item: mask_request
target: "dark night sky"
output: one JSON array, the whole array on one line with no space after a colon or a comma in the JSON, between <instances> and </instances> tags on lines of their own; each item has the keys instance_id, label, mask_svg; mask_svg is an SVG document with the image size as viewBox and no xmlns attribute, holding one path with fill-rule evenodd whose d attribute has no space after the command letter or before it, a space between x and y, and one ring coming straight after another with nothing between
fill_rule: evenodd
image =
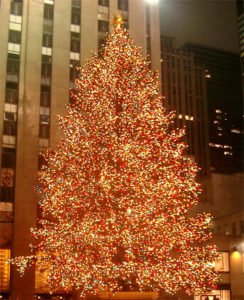
<instances>
[{"instance_id":1,"label":"dark night sky","mask_svg":"<svg viewBox=\"0 0 244 300\"><path fill-rule=\"evenodd\" d=\"M239 51L239 45L237 23L235 0L160 0L161 9L161 34L168 36L175 36L178 47L179 46L186 42L192 42L208 46L226 50L238 53Z\"/></svg>"}]
</instances>

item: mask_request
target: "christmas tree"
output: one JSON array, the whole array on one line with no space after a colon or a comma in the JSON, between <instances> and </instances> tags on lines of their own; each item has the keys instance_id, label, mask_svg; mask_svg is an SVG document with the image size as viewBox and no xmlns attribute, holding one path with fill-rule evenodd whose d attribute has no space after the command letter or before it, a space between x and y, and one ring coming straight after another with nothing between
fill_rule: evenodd
<instances>
[{"instance_id":1,"label":"christmas tree","mask_svg":"<svg viewBox=\"0 0 244 300\"><path fill-rule=\"evenodd\" d=\"M23 273L27 265L37 261L39 268L48 272L48 281L53 291L63 288L70 290L74 289L85 295L105 290L115 292L123 289L144 291L148 290L157 291L162 289L170 293L181 291L198 294L214 287L217 276L212 266L218 254L216 247L207 243L211 236L210 225L211 217L206 213L189 216L189 209L196 205L200 192L200 188L195 179L197 168L193 161L184 155L186 145L182 142L183 130L173 130L174 113L166 114L159 93L159 78L157 73L150 70L148 61L142 57L140 50L129 37L128 31L120 27L119 19L112 33L107 39L101 55L96 55L82 67L74 89L71 94L72 102L67 107L67 115L59 119L60 127L65 135L55 151L48 150L45 155L46 165L44 165L39 179L40 213L37 228L31 230L36 242L33 248L33 257L16 257L13 261Z\"/></svg>"}]
</instances>

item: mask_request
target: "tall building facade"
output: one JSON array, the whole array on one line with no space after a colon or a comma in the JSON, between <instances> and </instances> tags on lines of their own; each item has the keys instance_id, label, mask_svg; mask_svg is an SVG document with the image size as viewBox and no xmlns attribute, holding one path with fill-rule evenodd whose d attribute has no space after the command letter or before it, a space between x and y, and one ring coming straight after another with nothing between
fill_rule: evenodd
<instances>
[{"instance_id":1,"label":"tall building facade","mask_svg":"<svg viewBox=\"0 0 244 300\"><path fill-rule=\"evenodd\" d=\"M238 54L237 54L189 43L182 47L183 50L194 54L195 62L205 68L207 83L207 104L208 110L209 132L210 159L211 171L217 173L225 173L229 174L243 171L243 103L241 77L240 59Z\"/></svg>"},{"instance_id":2,"label":"tall building facade","mask_svg":"<svg viewBox=\"0 0 244 300\"><path fill-rule=\"evenodd\" d=\"M244 0L236 0L237 13L238 21L238 27L240 42L240 52L242 68L242 72L244 73ZM244 74L242 74L243 75L244 77Z\"/></svg>"},{"instance_id":3,"label":"tall building facade","mask_svg":"<svg viewBox=\"0 0 244 300\"><path fill-rule=\"evenodd\" d=\"M0 269L0 294L3 299L16 299L20 300L45 299L70 299L68 295L47 295L48 291L42 284L42 278L35 278L35 268L29 269L22 278L15 269L4 263L6 258L14 256L30 254L29 245L32 240L30 234L30 228L36 225L37 213L37 197L34 187L37 183L38 170L42 162L40 154L46 147L55 148L61 136L57 126L57 115L65 114L65 105L69 100L69 89L76 74L73 65L82 64L93 55L91 50L97 51L99 45L103 43L106 32L111 31L111 22L114 15L121 13L125 21L125 26L129 27L131 36L142 49L143 55L151 55L151 64L153 69L160 69L160 46L159 15L157 3L151 6L143 0L70 0L63 1L54 0L1 0L0 5L0 118L0 151L1 169L0 192Z\"/></svg>"},{"instance_id":4,"label":"tall building facade","mask_svg":"<svg viewBox=\"0 0 244 300\"><path fill-rule=\"evenodd\" d=\"M199 177L203 177L208 176L210 171L209 158L208 132L206 83L205 78L205 69L194 61L194 54L176 48L174 38L162 36L161 39L161 59L162 65L161 69L162 73L162 93L164 101L164 105L168 111L175 111L176 115L176 127L185 128L186 135L185 138L188 145L188 155L194 156L194 159L200 168L199 173Z\"/></svg>"},{"instance_id":5,"label":"tall building facade","mask_svg":"<svg viewBox=\"0 0 244 300\"><path fill-rule=\"evenodd\" d=\"M244 242L243 237L244 233L243 186L243 173L241 172L242 148L240 147L242 131L241 126L242 111L241 94L240 70L238 66L238 55L226 55L221 57L223 51L217 52L213 49L208 49L210 54L204 53L205 60L200 60L198 54L186 48L176 49L174 38L161 36L162 90L164 105L168 111L176 111L176 127L185 127L186 133L185 139L189 146L187 154L192 156L200 168L199 177L203 192L195 212L209 211L213 216L213 242L219 247L219 258L214 266L220 275L220 280L215 290L203 295L195 296L194 300L228 300L232 299L239 300L244 298L242 283L244 278L243 268L244 256ZM220 72L221 63L225 64ZM230 87L225 86L229 80Z\"/></svg>"}]
</instances>

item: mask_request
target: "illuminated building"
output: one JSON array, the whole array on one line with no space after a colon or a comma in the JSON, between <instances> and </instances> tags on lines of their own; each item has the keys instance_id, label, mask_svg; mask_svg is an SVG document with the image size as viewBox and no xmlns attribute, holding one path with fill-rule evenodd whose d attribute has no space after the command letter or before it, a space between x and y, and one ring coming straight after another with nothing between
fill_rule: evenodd
<instances>
[{"instance_id":1,"label":"illuminated building","mask_svg":"<svg viewBox=\"0 0 244 300\"><path fill-rule=\"evenodd\" d=\"M9 278L9 268L3 264L4 258L9 256L10 252L14 256L29 254L29 245L31 241L29 230L35 224L37 216L37 197L34 188L37 182L38 169L42 162L39 153L45 148L50 147L54 149L61 136L57 128L57 115L62 115L69 100L69 89L75 76L75 70L72 66L81 63L92 56L91 50L97 51L99 45L103 43L106 32L111 29L110 23L114 15L121 13L125 21L125 26L130 28L131 35L137 44L141 46L144 54L150 54L152 68L160 69L159 17L157 4L150 5L140 0L99 0L95 1L85 0L60 1L48 0L12 0L2 0L0 4L0 34L1 38L0 49L0 91L1 119L0 128L1 144L0 148L1 168L1 191L0 196L1 222L0 227L1 233L0 244L1 248L0 257L1 268L0 273L0 290L3 297L8 298L11 294L11 299L28 300L34 299L35 294L40 295L49 292L42 285L40 278L36 278L36 290L34 270L29 270L22 279L17 272L12 271ZM46 299L53 297L45 295Z\"/></svg>"},{"instance_id":2,"label":"illuminated building","mask_svg":"<svg viewBox=\"0 0 244 300\"><path fill-rule=\"evenodd\" d=\"M243 115L240 60L237 54L189 43L181 48L189 52L193 53L195 58L195 63L202 65L205 69L206 77L209 130L210 162L211 172L218 173L229 174L243 171L243 157L242 153L243 149Z\"/></svg>"}]
</instances>

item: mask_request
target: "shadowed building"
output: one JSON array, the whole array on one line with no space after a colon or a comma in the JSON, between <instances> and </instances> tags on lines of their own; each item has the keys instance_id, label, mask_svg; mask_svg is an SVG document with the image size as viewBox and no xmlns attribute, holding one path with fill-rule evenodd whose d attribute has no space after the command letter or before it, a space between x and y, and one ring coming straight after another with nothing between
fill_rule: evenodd
<instances>
[{"instance_id":1,"label":"shadowed building","mask_svg":"<svg viewBox=\"0 0 244 300\"><path fill-rule=\"evenodd\" d=\"M194 54L176 48L175 43L175 39L171 37L161 36L162 86L163 103L167 110L168 111L175 111L176 115L176 127L185 128L186 133L185 140L188 146L188 153L186 154L193 156L200 169L198 174L200 178L208 176L210 172L209 155L208 123L205 72L205 69L194 61Z\"/></svg>"},{"instance_id":2,"label":"shadowed building","mask_svg":"<svg viewBox=\"0 0 244 300\"><path fill-rule=\"evenodd\" d=\"M175 38L161 36L162 90L165 108L169 111L173 109L176 113L176 127L186 127L186 142L189 146L187 154L192 156L201 169L198 178L202 186L203 192L198 205L195 209L200 212L205 211L211 212L214 217L213 223L214 235L213 241L219 248L220 256L215 265L216 270L220 272L220 282L214 291L195 297L195 300L201 300L210 299L217 300L243 299L243 279L244 243L243 237L244 233L244 210L243 203L244 195L243 190L244 178L242 170L242 140L243 136L242 125L242 112L240 68L238 55L209 48L191 45L179 49L175 47Z\"/></svg>"},{"instance_id":3,"label":"shadowed building","mask_svg":"<svg viewBox=\"0 0 244 300\"><path fill-rule=\"evenodd\" d=\"M237 54L189 43L182 47L183 50L194 54L195 62L205 68L207 83L207 101L209 128L210 162L211 172L230 174L243 171L243 107L241 81L241 72L239 55Z\"/></svg>"}]
</instances>

